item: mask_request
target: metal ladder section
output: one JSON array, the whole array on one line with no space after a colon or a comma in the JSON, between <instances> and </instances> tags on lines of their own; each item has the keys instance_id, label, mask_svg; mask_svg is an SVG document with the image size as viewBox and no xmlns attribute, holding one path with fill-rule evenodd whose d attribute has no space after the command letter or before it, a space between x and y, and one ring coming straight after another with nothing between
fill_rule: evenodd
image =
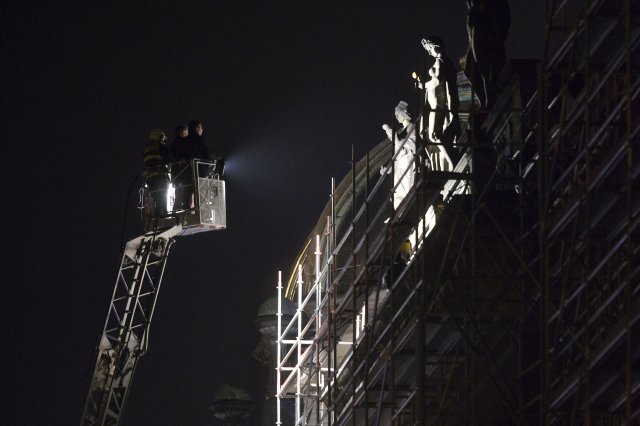
<instances>
[{"instance_id":1,"label":"metal ladder section","mask_svg":"<svg viewBox=\"0 0 640 426\"><path fill-rule=\"evenodd\" d=\"M95 353L94 369L80 424L84 426L93 425L118 425L122 416L132 380L138 361L147 351L149 331L169 252L174 242L173 237L180 232L182 226L176 226L163 232L156 230L128 241L124 251L100 341Z\"/></svg>"}]
</instances>

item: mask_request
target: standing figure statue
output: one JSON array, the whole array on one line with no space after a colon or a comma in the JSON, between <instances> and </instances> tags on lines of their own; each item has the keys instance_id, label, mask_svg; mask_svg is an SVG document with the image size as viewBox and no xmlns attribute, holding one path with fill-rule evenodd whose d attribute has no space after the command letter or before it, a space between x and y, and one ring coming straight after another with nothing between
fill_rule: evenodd
<instances>
[{"instance_id":1,"label":"standing figure statue","mask_svg":"<svg viewBox=\"0 0 640 426\"><path fill-rule=\"evenodd\" d=\"M393 167L394 181L394 209L396 209L414 185L415 159L416 148L415 139L415 129L408 111L408 104L401 100L395 109L395 118L401 126L394 137L392 128L386 123L382 127L390 141L394 140L394 163ZM383 168L380 173L389 173L390 171Z\"/></svg>"},{"instance_id":2,"label":"standing figure statue","mask_svg":"<svg viewBox=\"0 0 640 426\"><path fill-rule=\"evenodd\" d=\"M510 28L510 12L508 0L466 0L468 9L467 26L469 44L464 72L471 83L474 91L480 99L481 107L487 109L492 107L496 97L496 84L498 76L506 62L505 42Z\"/></svg>"},{"instance_id":3,"label":"standing figure statue","mask_svg":"<svg viewBox=\"0 0 640 426\"><path fill-rule=\"evenodd\" d=\"M460 125L458 113L459 101L457 86L457 73L451 61L444 52L444 42L436 36L432 36L422 40L422 46L434 59L434 63L429 70L430 80L423 85L419 82L419 87L425 89L425 114L428 120L426 131L421 129L427 140L433 144L428 150L430 154L440 157L432 160L435 169L446 170L453 166L446 150L453 149L453 145L460 136Z\"/></svg>"}]
</instances>

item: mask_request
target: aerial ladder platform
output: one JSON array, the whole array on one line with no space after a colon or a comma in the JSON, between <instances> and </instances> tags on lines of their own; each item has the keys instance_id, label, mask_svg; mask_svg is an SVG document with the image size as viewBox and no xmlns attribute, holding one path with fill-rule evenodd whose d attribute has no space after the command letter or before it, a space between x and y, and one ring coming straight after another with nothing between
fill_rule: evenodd
<instances>
[{"instance_id":1,"label":"aerial ladder platform","mask_svg":"<svg viewBox=\"0 0 640 426\"><path fill-rule=\"evenodd\" d=\"M226 229L226 208L225 183L217 173L201 171L216 171L216 162L193 160L191 166L194 185L193 207L180 211L171 211L173 204L173 188L169 187L167 191L162 191L162 197L167 197L168 214L158 217L149 216L150 210L144 208L152 204L154 195L147 188L143 188L143 220L146 232L128 242L125 246L103 329L95 352L92 376L81 419L80 426L115 426L120 424L131 387L132 380L139 361L148 349L150 328L168 257L177 236Z\"/></svg>"}]
</instances>

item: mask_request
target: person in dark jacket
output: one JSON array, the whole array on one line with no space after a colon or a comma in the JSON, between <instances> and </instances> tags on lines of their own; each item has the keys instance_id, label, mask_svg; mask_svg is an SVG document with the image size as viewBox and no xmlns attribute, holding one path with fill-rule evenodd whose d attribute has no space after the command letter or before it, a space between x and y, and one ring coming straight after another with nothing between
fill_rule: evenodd
<instances>
[{"instance_id":1,"label":"person in dark jacket","mask_svg":"<svg viewBox=\"0 0 640 426\"><path fill-rule=\"evenodd\" d=\"M143 155L144 175L145 182L152 198L153 207L151 217L157 217L164 216L167 212L167 190L169 183L169 152L166 143L167 138L162 130L155 129L150 132L149 140L145 143Z\"/></svg>"},{"instance_id":2,"label":"person in dark jacket","mask_svg":"<svg viewBox=\"0 0 640 426\"><path fill-rule=\"evenodd\" d=\"M193 203L192 198L194 191L193 173L190 162L194 159L209 160L211 155L210 151L203 138L203 126L201 122L197 121L190 121L185 136L184 126L179 126L176 130L176 137L171 145L170 150L174 163L172 167L172 181L176 189L176 195L174 207L174 211L190 209Z\"/></svg>"},{"instance_id":3,"label":"person in dark jacket","mask_svg":"<svg viewBox=\"0 0 640 426\"><path fill-rule=\"evenodd\" d=\"M210 151L204 140L203 133L203 126L201 122L197 121L190 121L188 127L188 132L186 136L175 140L171 147L171 153L175 161L189 161L195 158L204 160L208 160L210 157Z\"/></svg>"},{"instance_id":4,"label":"person in dark jacket","mask_svg":"<svg viewBox=\"0 0 640 426\"><path fill-rule=\"evenodd\" d=\"M173 144L177 142L181 141L187 138L188 134L188 130L187 126L181 124L176 127L174 141L171 143Z\"/></svg>"}]
</instances>

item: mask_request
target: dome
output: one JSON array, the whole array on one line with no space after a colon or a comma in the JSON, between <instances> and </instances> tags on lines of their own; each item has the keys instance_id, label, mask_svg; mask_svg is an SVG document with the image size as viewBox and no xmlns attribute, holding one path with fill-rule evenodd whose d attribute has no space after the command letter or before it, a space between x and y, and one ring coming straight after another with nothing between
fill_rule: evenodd
<instances>
[{"instance_id":1,"label":"dome","mask_svg":"<svg viewBox=\"0 0 640 426\"><path fill-rule=\"evenodd\" d=\"M276 316L278 313L278 296L273 296L262 303L258 311L257 317ZM282 315L295 315L297 309L296 304L287 299L282 299Z\"/></svg>"},{"instance_id":2,"label":"dome","mask_svg":"<svg viewBox=\"0 0 640 426\"><path fill-rule=\"evenodd\" d=\"M258 314L255 323L261 334L274 337L277 335L278 307L278 297L274 296L264 301L258 310ZM291 320L296 313L297 309L296 304L287 299L282 299L282 316L283 326Z\"/></svg>"}]
</instances>

